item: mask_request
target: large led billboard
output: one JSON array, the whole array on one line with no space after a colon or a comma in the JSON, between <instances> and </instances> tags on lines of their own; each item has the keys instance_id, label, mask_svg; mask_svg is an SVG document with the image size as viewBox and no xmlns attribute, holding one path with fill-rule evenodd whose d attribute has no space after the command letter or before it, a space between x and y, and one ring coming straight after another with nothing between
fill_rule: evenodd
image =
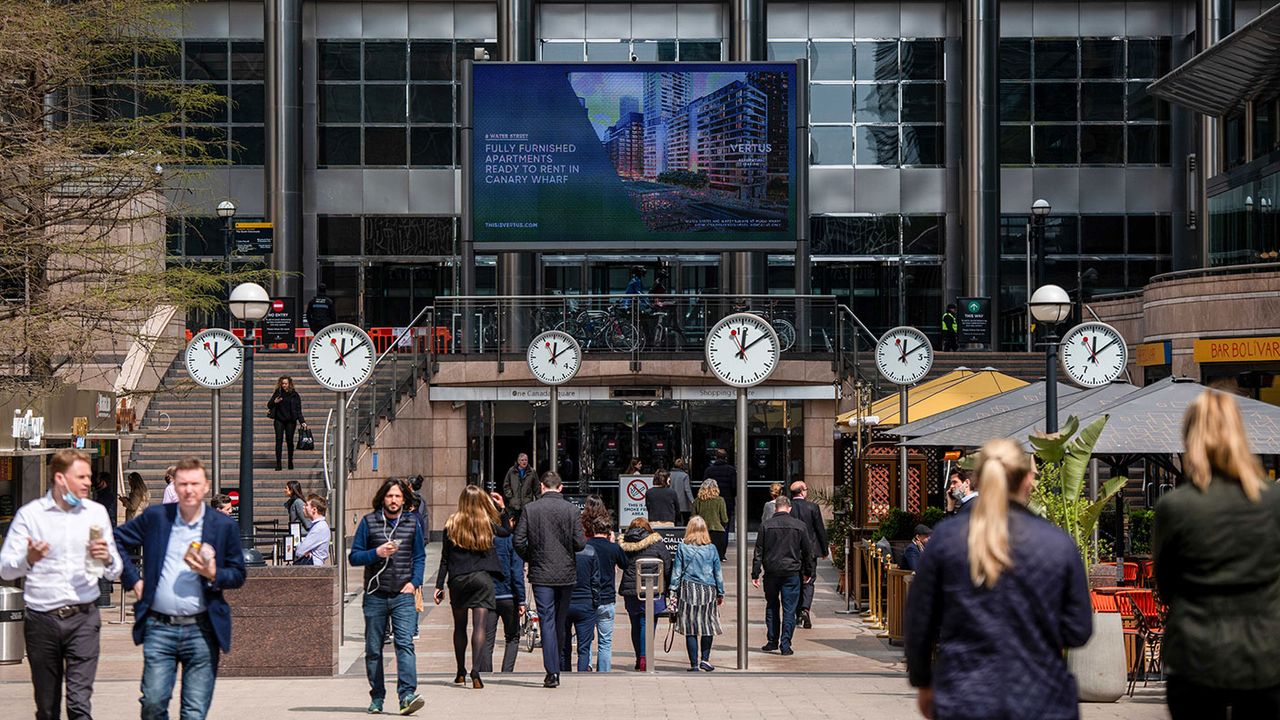
<instances>
[{"instance_id":1,"label":"large led billboard","mask_svg":"<svg viewBox=\"0 0 1280 720\"><path fill-rule=\"evenodd\" d=\"M786 63L479 63L472 65L470 88L469 202L472 239L479 249L552 249L568 247L645 250L682 249L715 250L793 248L797 233L797 65Z\"/></svg>"}]
</instances>

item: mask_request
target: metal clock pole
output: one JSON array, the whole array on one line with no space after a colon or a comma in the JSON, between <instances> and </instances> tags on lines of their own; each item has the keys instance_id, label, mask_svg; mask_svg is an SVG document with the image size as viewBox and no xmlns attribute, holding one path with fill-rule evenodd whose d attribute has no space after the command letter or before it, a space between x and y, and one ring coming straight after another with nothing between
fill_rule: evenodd
<instances>
[{"instance_id":1,"label":"metal clock pole","mask_svg":"<svg viewBox=\"0 0 1280 720\"><path fill-rule=\"evenodd\" d=\"M900 474L900 509L904 511L908 510L909 481L908 476L908 448L900 443L899 450ZM899 391L900 419L899 426L907 424L908 420L908 385L899 385Z\"/></svg>"},{"instance_id":2,"label":"metal clock pole","mask_svg":"<svg viewBox=\"0 0 1280 720\"><path fill-rule=\"evenodd\" d=\"M736 391L736 443L737 493L735 505L735 544L737 571L737 665L740 670L748 670L748 575L746 525L748 414L747 388L739 387Z\"/></svg>"},{"instance_id":3,"label":"metal clock pole","mask_svg":"<svg viewBox=\"0 0 1280 720\"><path fill-rule=\"evenodd\" d=\"M345 638L345 598L347 583L346 537L345 514L345 498L347 466L346 419L345 411L347 400L347 392L337 392L336 465L334 492L334 522L332 526L335 536L335 552L337 564L339 568L339 593L340 603L339 622L339 643L343 645Z\"/></svg>"},{"instance_id":4,"label":"metal clock pole","mask_svg":"<svg viewBox=\"0 0 1280 720\"><path fill-rule=\"evenodd\" d=\"M559 400L558 385L549 385L550 428L549 470L558 473L558 456ZM535 476L537 471L535 466Z\"/></svg>"},{"instance_id":5,"label":"metal clock pole","mask_svg":"<svg viewBox=\"0 0 1280 720\"><path fill-rule=\"evenodd\" d=\"M221 389L212 389L212 455L212 492L215 497L221 493Z\"/></svg>"}]
</instances>

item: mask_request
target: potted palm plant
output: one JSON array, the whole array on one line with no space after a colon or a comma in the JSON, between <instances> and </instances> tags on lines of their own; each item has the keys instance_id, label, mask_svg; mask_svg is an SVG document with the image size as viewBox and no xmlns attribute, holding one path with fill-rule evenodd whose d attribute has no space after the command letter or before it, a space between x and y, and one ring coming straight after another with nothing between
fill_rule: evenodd
<instances>
[{"instance_id":1,"label":"potted palm plant","mask_svg":"<svg viewBox=\"0 0 1280 720\"><path fill-rule=\"evenodd\" d=\"M1085 492L1086 471L1097 441L1109 418L1104 414L1081 430L1078 418L1070 417L1058 433L1032 435L1029 439L1035 453L1039 470L1039 482L1032 496L1032 509L1068 533L1075 542L1087 571L1096 557L1093 530L1104 508L1126 483L1125 477L1110 478L1099 488L1097 498L1091 500ZM1068 651L1068 665L1078 682L1080 700L1088 702L1115 702L1125 693L1127 667L1121 618L1118 613L1095 613L1092 636L1086 646Z\"/></svg>"}]
</instances>

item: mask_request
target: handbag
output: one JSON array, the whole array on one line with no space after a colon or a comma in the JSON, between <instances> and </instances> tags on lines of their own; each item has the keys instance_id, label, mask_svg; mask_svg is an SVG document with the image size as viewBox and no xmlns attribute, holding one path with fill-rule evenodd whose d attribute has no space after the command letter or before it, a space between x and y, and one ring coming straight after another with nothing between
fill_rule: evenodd
<instances>
[{"instance_id":1,"label":"handbag","mask_svg":"<svg viewBox=\"0 0 1280 720\"><path fill-rule=\"evenodd\" d=\"M296 450L310 451L315 449L315 443L313 435L309 428L304 427L299 430L298 439L296 445Z\"/></svg>"}]
</instances>

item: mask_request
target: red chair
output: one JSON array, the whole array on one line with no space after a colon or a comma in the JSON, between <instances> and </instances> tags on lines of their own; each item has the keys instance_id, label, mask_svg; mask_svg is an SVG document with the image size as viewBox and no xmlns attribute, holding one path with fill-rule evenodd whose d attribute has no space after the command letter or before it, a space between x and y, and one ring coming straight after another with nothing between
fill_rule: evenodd
<instances>
[{"instance_id":1,"label":"red chair","mask_svg":"<svg viewBox=\"0 0 1280 720\"><path fill-rule=\"evenodd\" d=\"M1105 594L1091 591L1090 595L1093 608L1095 612L1102 613L1113 613L1118 612L1115 596L1110 594Z\"/></svg>"},{"instance_id":2,"label":"red chair","mask_svg":"<svg viewBox=\"0 0 1280 720\"><path fill-rule=\"evenodd\" d=\"M1138 584L1145 588L1149 588L1153 584L1154 570L1154 562L1151 560L1139 560L1138 565L1137 578Z\"/></svg>"},{"instance_id":3,"label":"red chair","mask_svg":"<svg viewBox=\"0 0 1280 720\"><path fill-rule=\"evenodd\" d=\"M1118 600L1128 605L1128 611L1135 621L1135 631L1139 641L1130 679L1129 694L1133 694L1138 674L1141 673L1145 688L1148 682L1150 673L1161 673L1161 653L1163 637L1163 621L1153 594L1150 590L1136 590L1116 595Z\"/></svg>"},{"instance_id":4,"label":"red chair","mask_svg":"<svg viewBox=\"0 0 1280 720\"><path fill-rule=\"evenodd\" d=\"M1125 562L1123 579L1120 584L1127 585L1133 585L1137 582L1138 574L1138 563L1132 562ZM1103 567L1110 568L1114 575L1116 563L1112 562L1102 562L1097 564L1093 567Z\"/></svg>"}]
</instances>

